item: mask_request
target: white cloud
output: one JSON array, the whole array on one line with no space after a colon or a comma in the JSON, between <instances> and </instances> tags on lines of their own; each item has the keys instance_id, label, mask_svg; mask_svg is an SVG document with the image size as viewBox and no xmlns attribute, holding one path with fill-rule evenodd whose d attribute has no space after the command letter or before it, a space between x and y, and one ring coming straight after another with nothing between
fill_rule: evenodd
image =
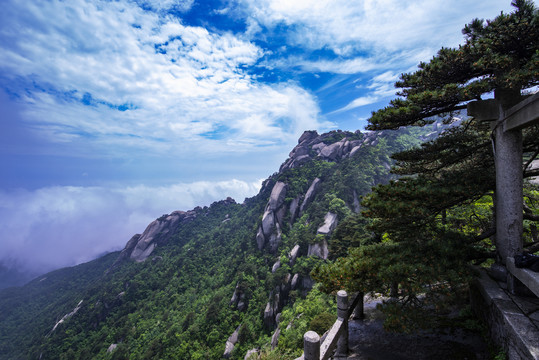
<instances>
[{"instance_id":1,"label":"white cloud","mask_svg":"<svg viewBox=\"0 0 539 360\"><path fill-rule=\"evenodd\" d=\"M240 203L245 197L254 196L260 187L261 181L250 183L233 179L228 181L183 183L160 187L136 186L120 188L90 187L48 187L31 191L19 190L10 192L0 191L0 236L2 240L0 263L17 265L32 273L47 271L60 267L88 261L105 252L121 249L134 233L141 233L149 223L162 214L207 205L230 196Z\"/></svg>"},{"instance_id":2,"label":"white cloud","mask_svg":"<svg viewBox=\"0 0 539 360\"><path fill-rule=\"evenodd\" d=\"M351 110L360 107L376 103L385 99L394 98L396 90L393 84L399 79L398 75L390 71L385 72L375 76L370 80L366 86L359 85L358 88L366 88L368 95L359 97L353 100L343 107L332 112L332 114Z\"/></svg>"},{"instance_id":3,"label":"white cloud","mask_svg":"<svg viewBox=\"0 0 539 360\"><path fill-rule=\"evenodd\" d=\"M254 150L258 141L269 141L275 144L290 146L305 128L322 130L331 126L319 120L319 109L312 95L294 84L271 85L259 83L244 69L256 63L264 52L258 47L229 33L217 34L203 28L183 25L180 20L158 12L148 12L132 3L122 1L106 2L85 0L13 2L5 2L0 17L0 74L7 80L12 91L19 94L25 109L24 117L34 130L52 141L85 143L89 148L88 153L120 154L135 149L157 153L187 149L216 152ZM147 6L163 9L182 4L186 6L192 2L164 1L145 1ZM215 130L234 140L247 140L244 147L228 148L225 141L212 134ZM267 133L252 130L257 127L273 129ZM304 110L309 116L298 113L297 108Z\"/></svg>"},{"instance_id":4,"label":"white cloud","mask_svg":"<svg viewBox=\"0 0 539 360\"><path fill-rule=\"evenodd\" d=\"M174 10L178 11L183 12L190 10L194 3L194 0L136 0L136 2L142 6L150 8L157 11L170 10Z\"/></svg>"},{"instance_id":5,"label":"white cloud","mask_svg":"<svg viewBox=\"0 0 539 360\"><path fill-rule=\"evenodd\" d=\"M271 28L279 24L292 25L288 39L293 44L316 49L328 47L341 55L349 54L354 50L371 50L392 52L406 48L427 47L455 46L463 40L459 30L474 17L493 18L502 10L510 10L509 1L501 0L482 2L467 0L460 0L449 2L442 0L368 0L360 1L338 0L304 0L298 1L276 0L242 0L243 4L248 7L246 15Z\"/></svg>"}]
</instances>

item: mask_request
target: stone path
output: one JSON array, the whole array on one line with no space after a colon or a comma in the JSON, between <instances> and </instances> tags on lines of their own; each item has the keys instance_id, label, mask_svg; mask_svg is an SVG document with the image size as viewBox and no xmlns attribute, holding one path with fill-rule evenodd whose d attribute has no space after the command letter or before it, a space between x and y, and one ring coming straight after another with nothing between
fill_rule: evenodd
<instances>
[{"instance_id":1,"label":"stone path","mask_svg":"<svg viewBox=\"0 0 539 360\"><path fill-rule=\"evenodd\" d=\"M485 360L490 358L487 346L479 334L461 329L456 330L442 329L435 332L423 332L413 335L388 333L383 330L381 313L375 308L376 302L365 303L365 320L353 321L349 322L349 342L352 354L348 359L353 360L406 360L433 359L440 360L449 359L453 360L464 359Z\"/></svg>"}]
</instances>

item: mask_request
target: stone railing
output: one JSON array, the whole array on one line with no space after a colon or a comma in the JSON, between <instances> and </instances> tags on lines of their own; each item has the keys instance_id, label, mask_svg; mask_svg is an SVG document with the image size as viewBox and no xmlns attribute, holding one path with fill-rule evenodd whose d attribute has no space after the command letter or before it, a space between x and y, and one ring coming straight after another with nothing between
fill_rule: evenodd
<instances>
[{"instance_id":1,"label":"stone railing","mask_svg":"<svg viewBox=\"0 0 539 360\"><path fill-rule=\"evenodd\" d=\"M513 257L507 257L506 262L506 267L509 273L507 285L510 292L514 294L518 294L523 290L519 290L520 286L524 286L530 290L535 296L539 297L539 273L523 268L516 268Z\"/></svg>"},{"instance_id":2,"label":"stone railing","mask_svg":"<svg viewBox=\"0 0 539 360\"><path fill-rule=\"evenodd\" d=\"M356 318L363 318L363 293L357 293L352 299L350 306L347 292L342 290L337 293L337 319L325 337L321 340L320 336L315 331L308 331L304 336L304 354L295 360L326 360L333 356L334 359L343 358L347 358L348 354L348 320L352 314Z\"/></svg>"}]
</instances>

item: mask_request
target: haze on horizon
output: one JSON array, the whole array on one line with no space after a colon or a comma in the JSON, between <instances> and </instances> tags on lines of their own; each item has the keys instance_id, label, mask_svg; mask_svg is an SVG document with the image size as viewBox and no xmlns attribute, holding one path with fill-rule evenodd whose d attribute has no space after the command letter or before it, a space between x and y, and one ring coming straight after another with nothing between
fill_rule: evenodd
<instances>
[{"instance_id":1,"label":"haze on horizon","mask_svg":"<svg viewBox=\"0 0 539 360\"><path fill-rule=\"evenodd\" d=\"M463 42L461 28L475 18L492 19L502 11L511 12L510 0L476 1L404 0L315 0L294 1L274 0L118 0L26 1L4 0L0 14L0 247L0 269L13 269L33 275L91 260L100 254L121 249L133 234L142 232L148 223L165 213L201 206L231 196L239 202L257 193L261 181L277 170L304 130L362 130L371 111L385 106L395 95L394 83L402 72L413 71L420 61L427 61L442 47L454 47Z\"/></svg>"}]
</instances>

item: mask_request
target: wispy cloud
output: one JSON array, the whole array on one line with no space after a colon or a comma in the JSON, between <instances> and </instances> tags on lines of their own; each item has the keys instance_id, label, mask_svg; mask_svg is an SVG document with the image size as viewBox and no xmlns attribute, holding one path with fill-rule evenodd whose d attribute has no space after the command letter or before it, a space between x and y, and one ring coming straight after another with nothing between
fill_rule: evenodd
<instances>
[{"instance_id":1,"label":"wispy cloud","mask_svg":"<svg viewBox=\"0 0 539 360\"><path fill-rule=\"evenodd\" d=\"M183 25L179 19L162 13L145 11L135 4L121 1L109 2L75 0L68 2L6 2L0 17L0 68L2 85L17 96L26 109L23 114L29 126L52 141L88 143L91 152L108 151L111 155L134 149L153 152L177 151L195 147L204 151L222 152L231 151L246 151L253 148L259 139L276 144L292 144L304 128L327 128L330 124L320 121L318 105L310 93L292 83L261 84L245 69L256 63L263 53L261 48L230 33L216 34L203 28ZM191 2L165 1L141 1L147 6L158 9L174 6L188 6ZM208 135L217 130L227 137L249 145L228 149L225 141ZM261 133L260 128L272 130Z\"/></svg>"},{"instance_id":2,"label":"wispy cloud","mask_svg":"<svg viewBox=\"0 0 539 360\"><path fill-rule=\"evenodd\" d=\"M249 183L233 179L228 181L212 182L208 181L189 183L180 183L168 186L153 187L141 186L109 188L101 187L73 187L69 186L41 188L33 191L19 190L10 192L0 191L0 232L2 239L1 263L17 267L33 273L37 273L88 261L105 252L121 249L133 234L142 232L152 220L164 213L207 205L230 196L241 202L246 197L255 195L259 188L260 182Z\"/></svg>"},{"instance_id":3,"label":"wispy cloud","mask_svg":"<svg viewBox=\"0 0 539 360\"><path fill-rule=\"evenodd\" d=\"M315 49L330 48L340 55L354 54L357 50L398 51L402 49L432 47L436 49L442 46L456 46L462 39L460 30L464 24L471 20L470 16L490 18L498 14L501 9L509 9L509 2L504 0L491 1L487 3L467 0L460 0L449 2L442 0L421 0L417 1L383 0L350 1L346 0L308 0L294 1L272 0L241 0L249 8L244 12L251 18L268 27L280 25L290 26L288 37L290 44Z\"/></svg>"},{"instance_id":4,"label":"wispy cloud","mask_svg":"<svg viewBox=\"0 0 539 360\"><path fill-rule=\"evenodd\" d=\"M379 75L373 77L366 86L358 86L359 88L363 88L367 90L368 95L359 97L353 100L343 107L332 112L332 114L338 113L354 109L360 107L376 103L384 99L395 97L396 88L395 90L394 84L398 79L398 75L390 71L387 71Z\"/></svg>"}]
</instances>

